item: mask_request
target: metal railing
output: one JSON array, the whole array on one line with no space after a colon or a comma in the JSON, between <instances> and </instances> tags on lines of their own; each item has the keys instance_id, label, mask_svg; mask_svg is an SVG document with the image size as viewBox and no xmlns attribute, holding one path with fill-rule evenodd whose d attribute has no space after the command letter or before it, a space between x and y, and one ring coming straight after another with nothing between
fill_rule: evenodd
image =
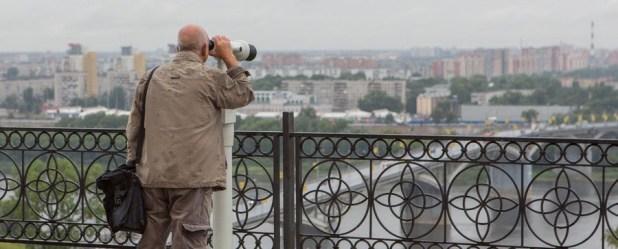
<instances>
[{"instance_id":1,"label":"metal railing","mask_svg":"<svg viewBox=\"0 0 618 249\"><path fill-rule=\"evenodd\" d=\"M235 133L233 191L235 248L608 248L618 242L618 139L584 140L576 139L344 134L294 133L292 116L285 114L283 132L239 132ZM105 224L100 192L95 187L94 180L100 174L123 163L127 140L122 130L0 128L0 242L62 245L86 247L134 247L139 240L139 235L123 233L112 234Z\"/></svg>"}]
</instances>

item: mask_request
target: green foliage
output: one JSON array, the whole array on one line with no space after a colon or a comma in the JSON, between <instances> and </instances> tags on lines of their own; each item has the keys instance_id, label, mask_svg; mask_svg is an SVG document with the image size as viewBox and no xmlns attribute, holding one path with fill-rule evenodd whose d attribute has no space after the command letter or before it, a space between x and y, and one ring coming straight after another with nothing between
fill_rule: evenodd
<instances>
[{"instance_id":1,"label":"green foliage","mask_svg":"<svg viewBox=\"0 0 618 249\"><path fill-rule=\"evenodd\" d=\"M41 106L44 101L44 96L35 96L33 90L30 86L22 92L21 97L15 94L11 94L7 96L2 104L3 107L9 109L18 109L20 113L32 113L36 114L41 112Z\"/></svg>"},{"instance_id":2,"label":"green foliage","mask_svg":"<svg viewBox=\"0 0 618 249\"><path fill-rule=\"evenodd\" d=\"M30 86L29 88L25 89L22 94L23 104L20 105L20 112L25 113L40 113L41 111L41 106L43 102L43 100L42 96L38 96L34 97L33 90Z\"/></svg>"},{"instance_id":3,"label":"green foliage","mask_svg":"<svg viewBox=\"0 0 618 249\"><path fill-rule=\"evenodd\" d=\"M43 98L45 101L49 100L53 100L55 95L54 90L55 89L51 88L48 87L44 89L43 94Z\"/></svg>"},{"instance_id":4,"label":"green foliage","mask_svg":"<svg viewBox=\"0 0 618 249\"><path fill-rule=\"evenodd\" d=\"M279 89L281 88L281 84L284 79L283 77L279 76L268 75L263 78L255 80L252 83L253 90L270 90Z\"/></svg>"},{"instance_id":5,"label":"green foliage","mask_svg":"<svg viewBox=\"0 0 618 249\"><path fill-rule=\"evenodd\" d=\"M401 134L401 132L395 129L391 128L383 128L376 131L376 134L385 135L392 135ZM397 148L392 148L395 149Z\"/></svg>"},{"instance_id":6,"label":"green foliage","mask_svg":"<svg viewBox=\"0 0 618 249\"><path fill-rule=\"evenodd\" d=\"M19 69L15 67L12 67L8 68L5 74L5 79L8 80L14 80L18 79L19 73Z\"/></svg>"},{"instance_id":7,"label":"green foliage","mask_svg":"<svg viewBox=\"0 0 618 249\"><path fill-rule=\"evenodd\" d=\"M71 100L71 106L92 107L95 107L99 105L99 101L98 98L94 97L87 97L85 98L75 98Z\"/></svg>"},{"instance_id":8,"label":"green foliage","mask_svg":"<svg viewBox=\"0 0 618 249\"><path fill-rule=\"evenodd\" d=\"M447 123L451 123L457 120L457 115L455 111L456 110L451 110L451 103L448 101L443 101L438 103L438 104L434 110L431 115L433 122L438 123L444 121Z\"/></svg>"},{"instance_id":9,"label":"green foliage","mask_svg":"<svg viewBox=\"0 0 618 249\"><path fill-rule=\"evenodd\" d=\"M542 76L534 75L530 76L522 75L513 75L496 78L493 87L495 90L522 89L534 89L534 91L530 96L525 96L521 93L508 91L501 97L495 97L490 100L490 104L501 105L561 105L582 107L582 113L612 113L618 111L618 92L611 87L603 84L588 88L582 88L575 82L571 88L562 87L557 80L549 76Z\"/></svg>"},{"instance_id":10,"label":"green foliage","mask_svg":"<svg viewBox=\"0 0 618 249\"><path fill-rule=\"evenodd\" d=\"M15 94L9 94L5 99L3 103L3 107L9 109L18 109L19 107L20 101L19 97Z\"/></svg>"},{"instance_id":11,"label":"green foliage","mask_svg":"<svg viewBox=\"0 0 618 249\"><path fill-rule=\"evenodd\" d=\"M339 119L333 120L326 120L318 119L314 109L310 108L305 108L300 111L299 116L294 119L294 125L295 131L304 132L329 132L336 133L341 132L347 128L349 122L344 120Z\"/></svg>"},{"instance_id":12,"label":"green foliage","mask_svg":"<svg viewBox=\"0 0 618 249\"><path fill-rule=\"evenodd\" d=\"M403 104L397 98L389 96L383 91L372 91L367 94L364 98L358 101L358 106L361 110L370 112L376 110L383 109L387 109L393 112L400 112L403 108Z\"/></svg>"},{"instance_id":13,"label":"green foliage","mask_svg":"<svg viewBox=\"0 0 618 249\"><path fill-rule=\"evenodd\" d=\"M531 104L527 97L522 94L523 93L517 92L507 91L505 94L500 97L494 97L489 100L490 104L495 105L520 105Z\"/></svg>"},{"instance_id":14,"label":"green foliage","mask_svg":"<svg viewBox=\"0 0 618 249\"><path fill-rule=\"evenodd\" d=\"M612 231L608 230L605 233L606 238L605 238L608 243L611 247L612 248L618 248L618 240L617 238L613 236ZM614 235L615 234L618 234L618 226L617 228L613 230Z\"/></svg>"},{"instance_id":15,"label":"green foliage","mask_svg":"<svg viewBox=\"0 0 618 249\"><path fill-rule=\"evenodd\" d=\"M366 80L366 75L363 73L365 72L358 72L354 74L348 72L344 72L343 74L342 72L339 78L339 79L344 80Z\"/></svg>"},{"instance_id":16,"label":"green foliage","mask_svg":"<svg viewBox=\"0 0 618 249\"><path fill-rule=\"evenodd\" d=\"M533 109L529 109L521 112L521 117L523 117L526 122L532 122L533 120L537 120L537 118L539 114L539 112Z\"/></svg>"},{"instance_id":17,"label":"green foliage","mask_svg":"<svg viewBox=\"0 0 618 249\"><path fill-rule=\"evenodd\" d=\"M577 70L567 73L566 76L582 78L593 79L597 79L601 78L610 77L616 79L618 78L618 65L614 65L607 68L589 68Z\"/></svg>"},{"instance_id":18,"label":"green foliage","mask_svg":"<svg viewBox=\"0 0 618 249\"><path fill-rule=\"evenodd\" d=\"M476 75L469 78L464 78L458 77L451 79L451 83L450 88L452 95L456 95L459 103L463 104L467 104L471 103L471 93L476 92L480 92L485 91L488 87L488 83L486 77L481 75Z\"/></svg>"},{"instance_id":19,"label":"green foliage","mask_svg":"<svg viewBox=\"0 0 618 249\"><path fill-rule=\"evenodd\" d=\"M294 125L295 131L304 132L325 132L340 133L348 130L349 121L339 119L331 120L324 120L318 118L314 109L310 108L303 108L294 121ZM249 117L243 120L237 119L235 126L235 130L248 131L282 131L282 121L279 119L271 118ZM358 130L359 132L363 132L365 130Z\"/></svg>"},{"instance_id":20,"label":"green foliage","mask_svg":"<svg viewBox=\"0 0 618 249\"><path fill-rule=\"evenodd\" d=\"M316 115L315 109L311 108L303 108L299 113L298 117L303 117L315 119L317 118L317 113Z\"/></svg>"},{"instance_id":21,"label":"green foliage","mask_svg":"<svg viewBox=\"0 0 618 249\"><path fill-rule=\"evenodd\" d=\"M6 243L0 243L0 248L5 249L25 249L28 247L24 244L20 244Z\"/></svg>"},{"instance_id":22,"label":"green foliage","mask_svg":"<svg viewBox=\"0 0 618 249\"><path fill-rule=\"evenodd\" d=\"M603 117L609 115L618 111L618 92L611 87L602 84L584 89L579 86L578 82L574 82L571 88L562 87L559 81L551 76L547 75L510 75L496 78L491 82L495 83L488 90L534 89L534 92L530 95L525 97L522 93L507 91L502 97L495 97L490 100L490 104L501 105L556 105L575 106L579 108L578 113L573 115L569 119L570 122L574 122L579 114L585 115L586 119L592 122L595 118L586 118L591 116L601 117L597 120L601 121ZM618 66L613 69L586 69L567 74L573 76L578 77L599 76L608 77L612 73L618 70ZM562 123L563 116L555 119ZM531 118L525 118L530 122Z\"/></svg>"},{"instance_id":23,"label":"green foliage","mask_svg":"<svg viewBox=\"0 0 618 249\"><path fill-rule=\"evenodd\" d=\"M56 122L56 127L66 127L89 128L125 128L128 121L128 115L107 115L103 112L99 112L99 113L87 115L83 118L75 117L77 118L62 118L57 124Z\"/></svg>"},{"instance_id":24,"label":"green foliage","mask_svg":"<svg viewBox=\"0 0 618 249\"><path fill-rule=\"evenodd\" d=\"M108 100L107 105L108 108L116 109L120 109L127 110L128 108L125 98L125 90L121 87L114 87L110 92L108 96Z\"/></svg>"},{"instance_id":25,"label":"green foliage","mask_svg":"<svg viewBox=\"0 0 618 249\"><path fill-rule=\"evenodd\" d=\"M322 80L331 79L333 78L325 75L319 74L315 74L317 75L313 75L309 78L312 80Z\"/></svg>"},{"instance_id":26,"label":"green foliage","mask_svg":"<svg viewBox=\"0 0 618 249\"><path fill-rule=\"evenodd\" d=\"M393 115L389 113L385 118L384 123L391 124L395 123L395 120Z\"/></svg>"},{"instance_id":27,"label":"green foliage","mask_svg":"<svg viewBox=\"0 0 618 249\"><path fill-rule=\"evenodd\" d=\"M235 130L248 131L282 131L282 121L279 119L268 118L252 117L248 117L241 121L238 117L235 126Z\"/></svg>"},{"instance_id":28,"label":"green foliage","mask_svg":"<svg viewBox=\"0 0 618 249\"><path fill-rule=\"evenodd\" d=\"M359 133L366 134L371 132L362 127L356 126L349 126L342 132L349 133Z\"/></svg>"}]
</instances>

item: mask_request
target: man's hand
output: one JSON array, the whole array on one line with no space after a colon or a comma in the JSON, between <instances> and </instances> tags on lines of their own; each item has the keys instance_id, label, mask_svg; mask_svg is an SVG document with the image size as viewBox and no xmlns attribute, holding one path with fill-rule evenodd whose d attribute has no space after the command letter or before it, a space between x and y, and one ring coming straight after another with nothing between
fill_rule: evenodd
<instances>
[{"instance_id":1,"label":"man's hand","mask_svg":"<svg viewBox=\"0 0 618 249\"><path fill-rule=\"evenodd\" d=\"M235 57L232 50L230 40L224 36L220 36L216 35L212 39L215 44L215 48L209 51L209 55L223 60L227 68L231 68L237 66L238 62Z\"/></svg>"}]
</instances>

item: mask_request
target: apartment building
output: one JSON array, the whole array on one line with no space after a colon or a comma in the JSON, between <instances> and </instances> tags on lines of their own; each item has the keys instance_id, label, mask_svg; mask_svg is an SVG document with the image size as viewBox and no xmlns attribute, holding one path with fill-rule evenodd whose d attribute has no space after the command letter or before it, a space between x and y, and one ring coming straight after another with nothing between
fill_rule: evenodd
<instances>
[{"instance_id":1,"label":"apartment building","mask_svg":"<svg viewBox=\"0 0 618 249\"><path fill-rule=\"evenodd\" d=\"M348 80L284 80L282 84L281 90L288 91L301 95L312 96L314 105L331 106L331 112L343 112L347 110L358 109L358 101L365 97L370 91L383 91L389 96L397 98L405 105L406 82L401 80L389 81L376 81L360 80L356 81Z\"/></svg>"}]
</instances>

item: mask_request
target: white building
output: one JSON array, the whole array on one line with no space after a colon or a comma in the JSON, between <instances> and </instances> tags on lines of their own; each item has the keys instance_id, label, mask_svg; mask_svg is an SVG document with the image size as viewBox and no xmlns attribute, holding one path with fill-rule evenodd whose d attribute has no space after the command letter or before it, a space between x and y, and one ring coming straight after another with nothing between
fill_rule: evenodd
<instances>
[{"instance_id":1,"label":"white building","mask_svg":"<svg viewBox=\"0 0 618 249\"><path fill-rule=\"evenodd\" d=\"M376 91L383 91L389 96L399 99L404 106L406 101L405 92L406 94L406 85L405 81L397 80L393 81L339 80L286 80L282 82L282 90L289 91L301 95L312 96L312 105L323 106L331 106L331 110L326 110L332 112L343 112L347 110L351 110L358 109L358 101L365 97L369 92Z\"/></svg>"},{"instance_id":2,"label":"white building","mask_svg":"<svg viewBox=\"0 0 618 249\"><path fill-rule=\"evenodd\" d=\"M238 112L249 115L253 115L258 113L275 112L281 113L282 112L299 112L303 108L310 106L311 102L312 96L302 95L298 95L288 91L283 91L277 90L275 91L254 91L255 100L250 104L237 110Z\"/></svg>"},{"instance_id":3,"label":"white building","mask_svg":"<svg viewBox=\"0 0 618 249\"><path fill-rule=\"evenodd\" d=\"M530 96L534 91L535 90L530 90L525 89L521 90L503 90L487 92L479 92L471 93L471 103L477 104L480 105L489 105L489 101L493 98L496 97L500 97L507 93L507 92L518 93L522 94L524 96Z\"/></svg>"}]
</instances>

